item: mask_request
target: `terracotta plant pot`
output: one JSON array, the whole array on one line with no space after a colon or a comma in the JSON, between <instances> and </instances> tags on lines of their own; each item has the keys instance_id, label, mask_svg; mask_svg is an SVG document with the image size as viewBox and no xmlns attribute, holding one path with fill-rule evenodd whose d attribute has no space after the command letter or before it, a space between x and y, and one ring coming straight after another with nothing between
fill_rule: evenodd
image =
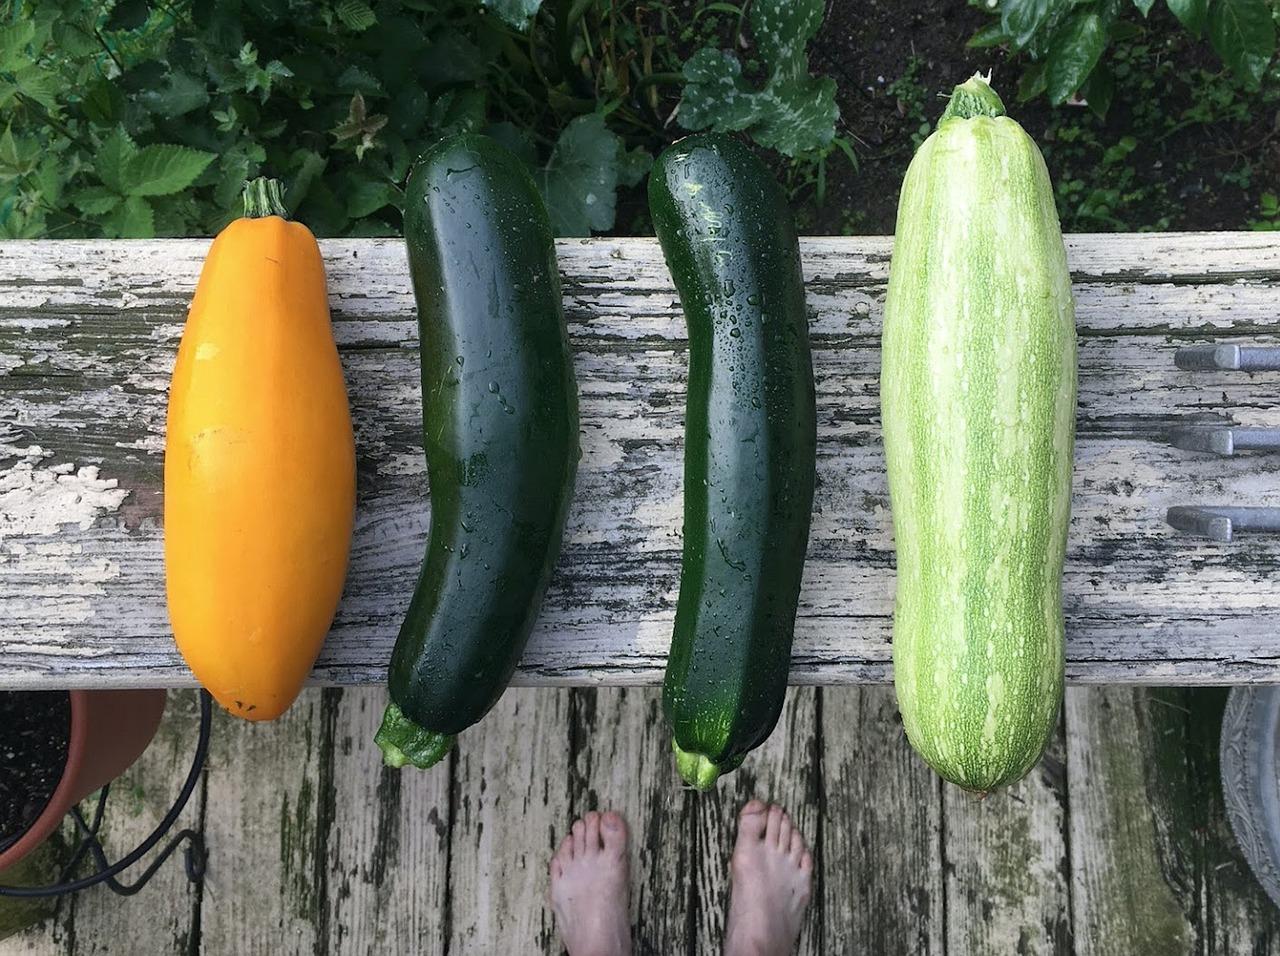
<instances>
[{"instance_id":1,"label":"terracotta plant pot","mask_svg":"<svg viewBox=\"0 0 1280 956\"><path fill-rule=\"evenodd\" d=\"M71 690L70 695L70 731L66 762L60 779L46 807L20 838L0 854L0 872L15 864L42 844L58 827L71 808L90 794L123 773L145 750L157 731L166 702L165 690Z\"/></svg>"}]
</instances>

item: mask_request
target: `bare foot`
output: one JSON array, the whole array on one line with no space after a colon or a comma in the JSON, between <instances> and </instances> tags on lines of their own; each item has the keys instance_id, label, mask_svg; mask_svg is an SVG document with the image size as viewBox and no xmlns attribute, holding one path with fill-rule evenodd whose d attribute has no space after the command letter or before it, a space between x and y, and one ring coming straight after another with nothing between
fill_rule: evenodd
<instances>
[{"instance_id":1,"label":"bare foot","mask_svg":"<svg viewBox=\"0 0 1280 956\"><path fill-rule=\"evenodd\" d=\"M631 949L629 912L628 837L625 821L615 812L599 813L592 811L575 822L551 861L548 900L554 912L560 937L570 956L629 956Z\"/></svg>"},{"instance_id":2,"label":"bare foot","mask_svg":"<svg viewBox=\"0 0 1280 956\"><path fill-rule=\"evenodd\" d=\"M732 886L724 948L725 956L785 956L794 950L801 928L803 915L810 898L813 861L803 839L783 810L777 806L767 806L756 799L745 804L740 814L738 835L731 860Z\"/></svg>"}]
</instances>

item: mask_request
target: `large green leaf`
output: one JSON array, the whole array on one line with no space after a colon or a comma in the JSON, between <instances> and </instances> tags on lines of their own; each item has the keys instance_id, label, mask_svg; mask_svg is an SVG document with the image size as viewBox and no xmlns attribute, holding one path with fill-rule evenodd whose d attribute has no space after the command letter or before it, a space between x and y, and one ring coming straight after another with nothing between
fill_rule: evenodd
<instances>
[{"instance_id":1,"label":"large green leaf","mask_svg":"<svg viewBox=\"0 0 1280 956\"><path fill-rule=\"evenodd\" d=\"M520 30L526 30L531 20L541 5L542 0L482 0L483 6L491 10L508 23Z\"/></svg>"},{"instance_id":2,"label":"large green leaf","mask_svg":"<svg viewBox=\"0 0 1280 956\"><path fill-rule=\"evenodd\" d=\"M122 195L127 193L125 182L125 172L128 161L136 153L137 149L133 142L121 128L117 127L103 140L94 157L94 169L102 183L114 191Z\"/></svg>"},{"instance_id":3,"label":"large green leaf","mask_svg":"<svg viewBox=\"0 0 1280 956\"><path fill-rule=\"evenodd\" d=\"M1005 0L1001 5L1001 25L1004 33L1008 35L1017 47L1024 47L1048 19L1061 0Z\"/></svg>"},{"instance_id":4,"label":"large green leaf","mask_svg":"<svg viewBox=\"0 0 1280 956\"><path fill-rule=\"evenodd\" d=\"M35 35L35 24L29 20L20 20L0 28L0 71L12 71L30 62L28 47Z\"/></svg>"},{"instance_id":5,"label":"large green leaf","mask_svg":"<svg viewBox=\"0 0 1280 956\"><path fill-rule=\"evenodd\" d=\"M784 80L804 77L807 72L806 46L821 26L825 9L824 0L754 0L750 8L752 35L763 59L772 66L775 77Z\"/></svg>"},{"instance_id":6,"label":"large green leaf","mask_svg":"<svg viewBox=\"0 0 1280 956\"><path fill-rule=\"evenodd\" d=\"M701 129L714 126L718 131L736 131L745 129L758 119L760 106L758 95L752 92L741 76L741 66L737 58L726 52L711 48L705 48L698 51L685 62L682 70L685 86L679 106L679 118L681 125L688 129Z\"/></svg>"},{"instance_id":7,"label":"large green leaf","mask_svg":"<svg viewBox=\"0 0 1280 956\"><path fill-rule=\"evenodd\" d=\"M1275 26L1269 0L1214 0L1210 7L1208 20L1209 34L1213 46L1226 65L1239 77L1254 86L1259 83L1275 51L1276 41Z\"/></svg>"},{"instance_id":8,"label":"large green leaf","mask_svg":"<svg viewBox=\"0 0 1280 956\"><path fill-rule=\"evenodd\" d=\"M102 220L104 231L112 238L151 238L155 236L154 214L151 206L147 199L137 196L130 196Z\"/></svg>"},{"instance_id":9,"label":"large green leaf","mask_svg":"<svg viewBox=\"0 0 1280 956\"><path fill-rule=\"evenodd\" d=\"M341 22L349 29L356 32L363 32L377 23L377 17L372 8L362 0L338 0L334 8L336 14Z\"/></svg>"},{"instance_id":10,"label":"large green leaf","mask_svg":"<svg viewBox=\"0 0 1280 956\"><path fill-rule=\"evenodd\" d=\"M62 91L62 83L57 75L46 70L39 65L33 63L13 73L17 89L28 98L42 105L46 110L56 113L58 109L57 94Z\"/></svg>"},{"instance_id":11,"label":"large green leaf","mask_svg":"<svg viewBox=\"0 0 1280 956\"><path fill-rule=\"evenodd\" d=\"M677 115L684 128L747 132L757 142L791 157L825 148L833 142L839 111L835 101L835 81L809 76L805 47L821 24L824 8L823 0L755 0L751 7L752 34L761 57L768 65L768 77L762 89L755 90L743 79L741 65L732 53L708 47L694 53L681 69L685 84Z\"/></svg>"},{"instance_id":12,"label":"large green leaf","mask_svg":"<svg viewBox=\"0 0 1280 956\"><path fill-rule=\"evenodd\" d=\"M1203 33L1206 21L1209 4L1209 0L1166 0L1167 7L1179 20L1189 32L1198 37Z\"/></svg>"},{"instance_id":13,"label":"large green leaf","mask_svg":"<svg viewBox=\"0 0 1280 956\"><path fill-rule=\"evenodd\" d=\"M1082 7L1064 22L1054 35L1046 68L1047 90L1051 104L1060 105L1082 86L1096 65L1107 44L1107 25L1102 17L1092 9Z\"/></svg>"},{"instance_id":14,"label":"large green leaf","mask_svg":"<svg viewBox=\"0 0 1280 956\"><path fill-rule=\"evenodd\" d=\"M174 194L190 186L214 158L215 154L175 145L152 145L140 149L128 158L122 176L123 193L130 196L158 196Z\"/></svg>"},{"instance_id":15,"label":"large green leaf","mask_svg":"<svg viewBox=\"0 0 1280 956\"><path fill-rule=\"evenodd\" d=\"M839 111L835 102L836 84L833 79L808 77L803 81L784 85L764 94L769 107L762 111L761 121L752 129L752 137L759 144L790 157L827 146L833 142Z\"/></svg>"},{"instance_id":16,"label":"large green leaf","mask_svg":"<svg viewBox=\"0 0 1280 956\"><path fill-rule=\"evenodd\" d=\"M71 196L71 202L79 210L90 215L99 215L109 212L121 203L121 198L118 194L104 186L93 186L78 191Z\"/></svg>"},{"instance_id":17,"label":"large green leaf","mask_svg":"<svg viewBox=\"0 0 1280 956\"><path fill-rule=\"evenodd\" d=\"M601 114L591 114L573 119L559 136L546 166L538 172L537 180L544 197L554 233L558 236L589 236L592 232L608 230L614 226L621 145L617 135L608 129Z\"/></svg>"}]
</instances>

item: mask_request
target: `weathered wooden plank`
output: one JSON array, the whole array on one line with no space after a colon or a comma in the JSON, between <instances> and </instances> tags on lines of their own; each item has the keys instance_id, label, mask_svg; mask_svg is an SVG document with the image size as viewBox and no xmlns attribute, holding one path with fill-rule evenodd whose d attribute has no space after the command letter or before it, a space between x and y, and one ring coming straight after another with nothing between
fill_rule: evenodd
<instances>
[{"instance_id":1,"label":"weathered wooden plank","mask_svg":"<svg viewBox=\"0 0 1280 956\"><path fill-rule=\"evenodd\" d=\"M272 723L252 724L218 712L208 763L205 824L208 860L201 911L201 951L211 953L283 953L328 952L331 945L328 900L330 892L328 841L334 807L333 750L338 690L304 692L285 715Z\"/></svg>"},{"instance_id":2,"label":"weathered wooden plank","mask_svg":"<svg viewBox=\"0 0 1280 956\"><path fill-rule=\"evenodd\" d=\"M776 728L766 743L748 755L740 769L722 778L714 790L695 797L692 878L695 884L691 923L694 943L692 953L717 953L722 947L731 884L728 864L737 832L737 815L743 805L753 798L784 807L809 844L815 860L813 896L796 952L802 956L827 952L823 947L823 837L820 806L822 745L817 703L821 690L810 688L790 688Z\"/></svg>"},{"instance_id":3,"label":"weathered wooden plank","mask_svg":"<svg viewBox=\"0 0 1280 956\"><path fill-rule=\"evenodd\" d=\"M893 690L887 687L822 688L821 694L823 825L823 895L825 952L935 955L945 953L942 805L939 780L911 750L902 729Z\"/></svg>"},{"instance_id":4,"label":"weathered wooden plank","mask_svg":"<svg viewBox=\"0 0 1280 956\"><path fill-rule=\"evenodd\" d=\"M1280 625L1280 541L1264 538L1227 546L1193 540L1164 526L1164 511L1171 504L1225 501L1280 505L1279 463L1257 455L1224 460L1169 449L1163 437L1173 422L1196 420L1280 426L1280 374L1187 373L1173 369L1172 352L1182 343L1212 339L1279 342L1280 238L1258 234L1070 237L1081 345L1079 444L1065 592L1071 680L1230 683L1280 679L1280 656L1271 637ZM197 240L146 243L0 244L0 390L0 611L9 623L0 641L6 664L0 686L54 686L74 675L100 686L192 680L167 638L159 522L164 393L181 322L206 244ZM562 560L517 684L654 684L661 680L677 588L685 346L677 300L653 240L591 240L558 247L582 398L583 460ZM804 247L819 403L819 490L798 625L793 681L831 683L888 679L893 564L887 497L878 437L878 334L889 247L885 238L807 240ZM324 243L335 322L352 397L360 456L360 512L347 594L314 678L322 682L378 682L420 562L426 524L413 308L399 242L355 239Z\"/></svg>"},{"instance_id":5,"label":"weathered wooden plank","mask_svg":"<svg viewBox=\"0 0 1280 956\"><path fill-rule=\"evenodd\" d=\"M1068 734L1068 794L1073 923L1076 951L1081 956L1123 953L1139 956L1168 956L1194 952L1197 936L1178 887L1170 883L1177 870L1164 856L1159 831L1162 823L1146 783L1151 750L1142 730L1141 691L1129 688L1068 688L1064 713Z\"/></svg>"},{"instance_id":6,"label":"weathered wooden plank","mask_svg":"<svg viewBox=\"0 0 1280 956\"><path fill-rule=\"evenodd\" d=\"M1196 953L1248 953L1255 956L1280 952L1280 914L1251 875L1228 824L1222 795L1219 756L1220 729L1226 696L1225 689L1162 688L1135 694L1134 704L1142 737L1146 788L1156 819L1156 846L1168 883L1173 887L1197 936Z\"/></svg>"},{"instance_id":7,"label":"weathered wooden plank","mask_svg":"<svg viewBox=\"0 0 1280 956\"><path fill-rule=\"evenodd\" d=\"M553 915L545 900L548 861L574 818L571 811L569 690L508 690L484 720L460 736L453 766L453 809L450 831L449 906L447 926L450 953L560 953Z\"/></svg>"},{"instance_id":8,"label":"weathered wooden plank","mask_svg":"<svg viewBox=\"0 0 1280 956\"><path fill-rule=\"evenodd\" d=\"M1023 781L981 800L949 784L943 785L948 953L976 956L1016 953L1027 956L1072 956L1072 945L1067 827L1066 745L1061 725L1040 764Z\"/></svg>"},{"instance_id":9,"label":"weathered wooden plank","mask_svg":"<svg viewBox=\"0 0 1280 956\"><path fill-rule=\"evenodd\" d=\"M447 907L449 823L451 783L448 765L426 772L385 768L373 739L387 699L382 688L352 688L339 693L333 736L333 814L326 844L329 874L325 905L331 952L346 954L420 953L429 956L444 952Z\"/></svg>"},{"instance_id":10,"label":"weathered wooden plank","mask_svg":"<svg viewBox=\"0 0 1280 956\"><path fill-rule=\"evenodd\" d=\"M631 829L632 920L634 951L638 956L673 956L690 953L689 917L691 913L694 864L693 846L695 793L683 788L672 759L669 730L662 715L660 690L651 688L586 688L573 691L570 700L570 734L573 755L570 817L579 817L587 810L615 810L625 817Z\"/></svg>"}]
</instances>

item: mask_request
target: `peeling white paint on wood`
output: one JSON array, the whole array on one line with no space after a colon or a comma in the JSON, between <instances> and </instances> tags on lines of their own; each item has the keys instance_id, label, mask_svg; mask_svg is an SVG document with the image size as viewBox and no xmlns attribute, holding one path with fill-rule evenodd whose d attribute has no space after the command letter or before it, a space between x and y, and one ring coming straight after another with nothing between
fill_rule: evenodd
<instances>
[{"instance_id":1,"label":"peeling white paint on wood","mask_svg":"<svg viewBox=\"0 0 1280 956\"><path fill-rule=\"evenodd\" d=\"M1173 450L1164 439L1170 426L1190 421L1280 426L1280 373L1182 373L1171 360L1179 345L1210 341L1280 343L1280 237L1254 233L1069 236L1080 334L1079 430L1065 594L1069 679L1093 682L1239 683L1280 680L1280 539L1253 536L1225 546L1175 533L1163 523L1169 505L1201 503L1280 505L1280 459L1254 455L1220 459ZM193 683L170 639L165 612L160 520L165 388L207 240L14 242L0 248L0 605L1 687ZM664 668L677 589L686 342L678 302L657 246L650 238L560 242L566 308L581 393L583 459L563 557L516 684L657 684ZM878 429L878 337L891 242L889 238L809 238L803 244L818 393L818 490L791 676L798 684L888 680L894 558ZM417 573L429 520L421 442L415 309L399 240L336 240L323 243L335 326L352 399L359 453L360 506L347 593L314 677L317 682L379 682Z\"/></svg>"}]
</instances>

